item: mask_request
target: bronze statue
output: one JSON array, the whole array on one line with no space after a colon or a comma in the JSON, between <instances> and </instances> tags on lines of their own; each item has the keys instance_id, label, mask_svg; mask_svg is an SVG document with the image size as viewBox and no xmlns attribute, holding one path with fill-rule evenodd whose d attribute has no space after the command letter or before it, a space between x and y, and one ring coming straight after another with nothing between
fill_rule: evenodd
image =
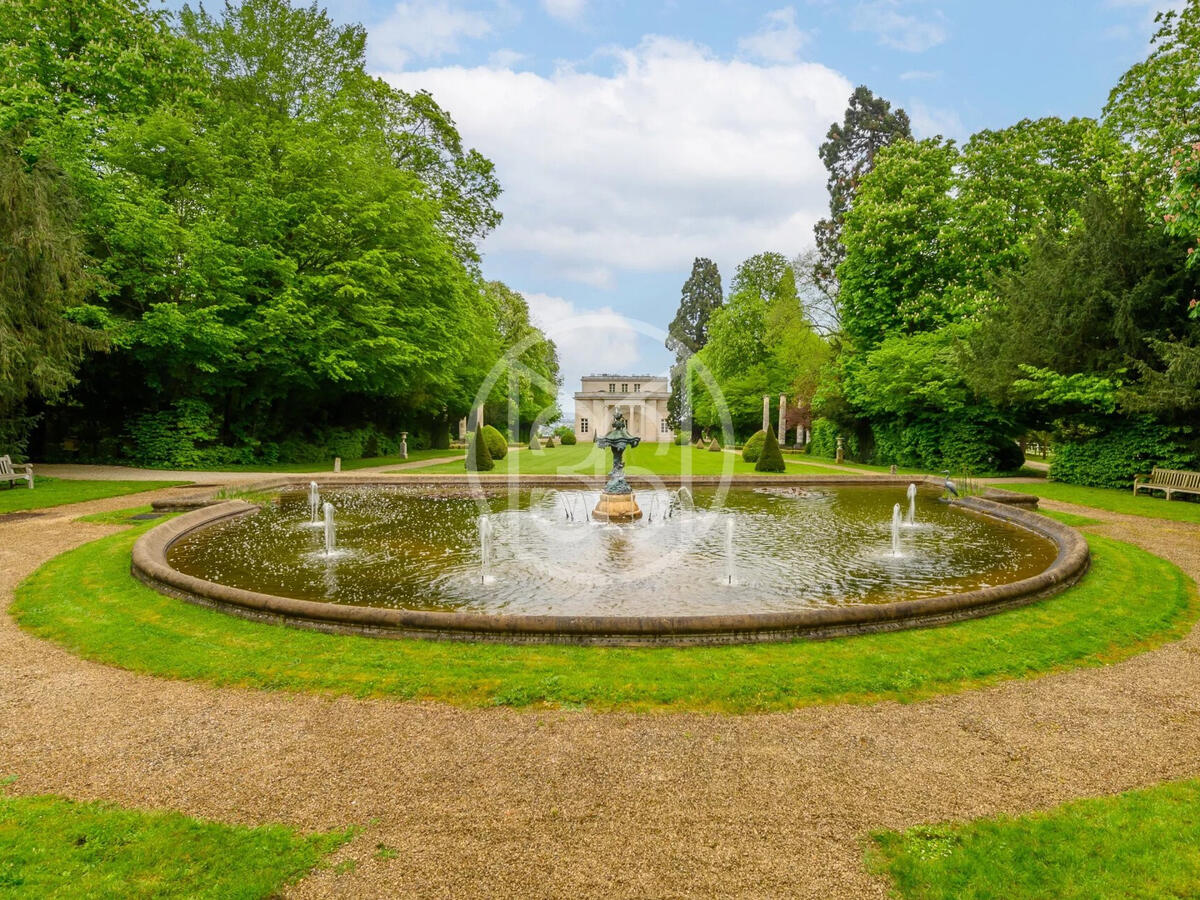
<instances>
[{"instance_id":1,"label":"bronze statue","mask_svg":"<svg viewBox=\"0 0 1200 900\"><path fill-rule=\"evenodd\" d=\"M611 429L608 434L595 440L598 447L611 449L613 454L613 465L604 492L610 494L631 494L632 490L625 478L623 455L627 448L637 446L642 438L630 435L627 429L627 423L624 415L618 408L613 416Z\"/></svg>"}]
</instances>

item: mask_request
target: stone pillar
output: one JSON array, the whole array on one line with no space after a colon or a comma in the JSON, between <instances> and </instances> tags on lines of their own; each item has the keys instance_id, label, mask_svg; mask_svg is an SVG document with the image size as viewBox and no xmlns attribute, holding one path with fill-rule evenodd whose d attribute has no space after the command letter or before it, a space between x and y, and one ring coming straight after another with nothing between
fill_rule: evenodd
<instances>
[{"instance_id":1,"label":"stone pillar","mask_svg":"<svg viewBox=\"0 0 1200 900\"><path fill-rule=\"evenodd\" d=\"M762 430L764 432L768 429L770 422L769 396L764 394L763 401Z\"/></svg>"},{"instance_id":2,"label":"stone pillar","mask_svg":"<svg viewBox=\"0 0 1200 900\"><path fill-rule=\"evenodd\" d=\"M843 438L839 435L836 440L836 461L839 465L844 462L844 443Z\"/></svg>"},{"instance_id":3,"label":"stone pillar","mask_svg":"<svg viewBox=\"0 0 1200 900\"><path fill-rule=\"evenodd\" d=\"M778 423L777 436L781 446L785 445L786 433L786 395L781 394L779 398Z\"/></svg>"}]
</instances>

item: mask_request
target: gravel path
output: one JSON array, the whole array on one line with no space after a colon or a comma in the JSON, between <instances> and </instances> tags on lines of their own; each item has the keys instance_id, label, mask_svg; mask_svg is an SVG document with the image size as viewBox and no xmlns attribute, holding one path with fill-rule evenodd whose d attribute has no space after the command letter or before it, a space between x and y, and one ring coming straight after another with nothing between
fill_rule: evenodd
<instances>
[{"instance_id":1,"label":"gravel path","mask_svg":"<svg viewBox=\"0 0 1200 900\"><path fill-rule=\"evenodd\" d=\"M163 680L86 662L20 631L6 614L0 617L0 772L19 775L14 791L104 799L245 823L284 821L309 830L359 824L365 829L337 858L355 862L348 871L315 873L290 892L292 897L885 897L887 887L862 869L863 834L874 828L1041 808L1083 795L1094 795L1200 774L1200 635L1106 668L1079 671L906 705L834 706L761 716L623 715L568 711L467 710L438 705L297 696ZM128 498L111 498L0 525L0 608L7 607L14 585L44 560L113 529L71 522L74 515L129 505ZM1200 578L1200 526L1114 515L1047 501L1044 505L1105 519L1096 531L1146 546ZM380 844L398 851L393 859L378 858Z\"/></svg>"}]
</instances>

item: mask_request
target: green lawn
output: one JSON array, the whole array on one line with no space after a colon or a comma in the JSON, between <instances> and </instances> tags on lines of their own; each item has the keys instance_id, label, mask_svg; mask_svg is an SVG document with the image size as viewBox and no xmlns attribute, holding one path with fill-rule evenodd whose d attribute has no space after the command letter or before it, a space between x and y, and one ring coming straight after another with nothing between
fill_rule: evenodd
<instances>
[{"instance_id":1,"label":"green lawn","mask_svg":"<svg viewBox=\"0 0 1200 900\"><path fill-rule=\"evenodd\" d=\"M841 465L866 472L879 473L887 473L891 470L889 465L873 465L845 460ZM897 467L897 474L919 475L928 474L940 474L940 471L936 473L920 469ZM805 457L815 463L837 464L835 458L815 456L810 456Z\"/></svg>"},{"instance_id":2,"label":"green lawn","mask_svg":"<svg viewBox=\"0 0 1200 900\"><path fill-rule=\"evenodd\" d=\"M35 470L35 488L30 490L24 482L11 489L0 487L0 513L43 508L144 492L189 483L185 481L116 481L63 479L37 476Z\"/></svg>"},{"instance_id":3,"label":"green lawn","mask_svg":"<svg viewBox=\"0 0 1200 900\"><path fill-rule=\"evenodd\" d=\"M627 451L625 456L626 472L631 475L679 475L685 473L697 475L755 474L753 464L744 462L739 454L716 452L666 443L648 443ZM562 446L536 451L512 448L504 459L498 460L491 474L508 474L518 472L526 474L605 475L611 467L611 452L598 450L593 443L580 443L573 446ZM787 473L801 475L838 474L836 469L809 465L798 461L793 457L785 457ZM465 474L463 461L433 465L411 470L413 474Z\"/></svg>"},{"instance_id":4,"label":"green lawn","mask_svg":"<svg viewBox=\"0 0 1200 900\"><path fill-rule=\"evenodd\" d=\"M998 817L957 825L922 826L902 832L880 832L872 835L873 846L868 850L868 865L891 877L896 897L912 900L1093 900L1097 898L1190 898L1200 896L1200 781L1190 780L1112 796L1076 801L1049 811L1017 817Z\"/></svg>"},{"instance_id":5,"label":"green lawn","mask_svg":"<svg viewBox=\"0 0 1200 900\"><path fill-rule=\"evenodd\" d=\"M1055 482L1042 482L1034 484L1012 485L1011 490L1032 494L1048 499L1091 507L1117 513L1195 523L1200 523L1200 502L1191 502L1184 500L1167 501L1163 498L1140 494L1135 497L1131 491L1086 487ZM997 488L1005 486L996 483Z\"/></svg>"},{"instance_id":6,"label":"green lawn","mask_svg":"<svg viewBox=\"0 0 1200 900\"><path fill-rule=\"evenodd\" d=\"M239 472L257 472L285 474L319 472L331 472L333 467L333 457L326 460L315 462L281 463L257 463L224 465L215 468L220 471ZM397 455L373 457L350 460L342 459L342 471L351 471L364 468L397 465L426 459L443 458L463 453L461 450L442 449L438 450L411 450L406 460Z\"/></svg>"},{"instance_id":7,"label":"green lawn","mask_svg":"<svg viewBox=\"0 0 1200 900\"><path fill-rule=\"evenodd\" d=\"M106 803L82 803L52 796L13 796L0 793L0 898L71 897L155 898L206 898L230 900L272 897L322 863L326 856L353 836L350 831L305 836L283 826L242 827L195 819L173 812L129 809Z\"/></svg>"},{"instance_id":8,"label":"green lawn","mask_svg":"<svg viewBox=\"0 0 1200 900\"><path fill-rule=\"evenodd\" d=\"M18 587L11 611L21 626L84 657L155 675L248 687L443 701L470 706L539 704L630 710L752 712L839 702L905 701L981 686L1001 679L1032 676L1075 666L1094 666L1124 658L1186 633L1200 610L1194 584L1173 565L1127 544L1093 537L1094 566L1083 582L1055 598L1017 610L951 626L816 642L697 648L614 648L389 640L327 634L255 623L165 597L134 580L129 573L130 547L149 522L76 549L48 562Z\"/></svg>"}]
</instances>

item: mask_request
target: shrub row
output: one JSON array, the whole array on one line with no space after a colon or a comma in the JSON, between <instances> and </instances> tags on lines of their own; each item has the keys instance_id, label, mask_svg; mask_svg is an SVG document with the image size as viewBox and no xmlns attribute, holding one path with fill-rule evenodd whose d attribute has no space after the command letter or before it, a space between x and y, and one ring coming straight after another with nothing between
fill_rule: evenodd
<instances>
[{"instance_id":1,"label":"shrub row","mask_svg":"<svg viewBox=\"0 0 1200 900\"><path fill-rule=\"evenodd\" d=\"M1192 431L1159 425L1148 419L1137 419L1118 426L1107 432L1084 438L1055 442L1050 471L1051 480L1087 486L1125 489L1131 486L1135 475L1149 473L1152 467L1194 469L1200 459Z\"/></svg>"}]
</instances>

